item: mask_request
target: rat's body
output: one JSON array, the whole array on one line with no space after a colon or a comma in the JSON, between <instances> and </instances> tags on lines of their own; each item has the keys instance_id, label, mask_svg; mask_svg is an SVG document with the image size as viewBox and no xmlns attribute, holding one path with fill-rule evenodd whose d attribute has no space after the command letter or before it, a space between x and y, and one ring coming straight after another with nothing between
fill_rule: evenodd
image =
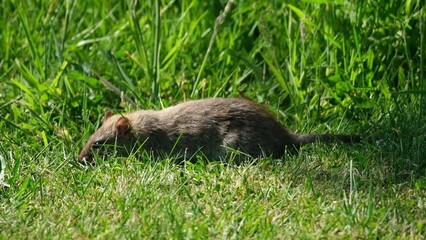
<instances>
[{"instance_id":1,"label":"rat's body","mask_svg":"<svg viewBox=\"0 0 426 240\"><path fill-rule=\"evenodd\" d=\"M121 115L114 115L107 113L102 126L92 135L78 157L79 161L89 160L91 156L91 149L103 147L116 150L120 155L127 156L133 151L141 148L149 151L155 155L168 154L186 159L190 158L196 154L201 153L211 160L225 158L229 149L235 149L254 157L266 156L283 157L286 147L293 147L297 149L300 145L317 141L327 142L338 141L349 143L359 141L359 136L339 135L297 135L282 126L269 112L259 105L247 99L233 98L212 98L208 99L185 102L159 111L151 110L143 110Z\"/></svg>"}]
</instances>

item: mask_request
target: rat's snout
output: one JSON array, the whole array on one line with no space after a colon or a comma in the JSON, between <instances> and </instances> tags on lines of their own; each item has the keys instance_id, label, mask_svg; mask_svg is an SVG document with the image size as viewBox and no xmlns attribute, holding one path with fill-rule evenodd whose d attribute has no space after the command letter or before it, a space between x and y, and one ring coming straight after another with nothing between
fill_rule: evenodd
<instances>
[{"instance_id":1,"label":"rat's snout","mask_svg":"<svg viewBox=\"0 0 426 240\"><path fill-rule=\"evenodd\" d=\"M78 162L82 163L86 163L91 161L92 160L92 156L89 154L85 154L87 155L79 155L78 158Z\"/></svg>"},{"instance_id":2,"label":"rat's snout","mask_svg":"<svg viewBox=\"0 0 426 240\"><path fill-rule=\"evenodd\" d=\"M86 163L91 161L92 159L92 154L90 153L90 149L84 148L81 152L78 157L78 162L82 163Z\"/></svg>"}]
</instances>

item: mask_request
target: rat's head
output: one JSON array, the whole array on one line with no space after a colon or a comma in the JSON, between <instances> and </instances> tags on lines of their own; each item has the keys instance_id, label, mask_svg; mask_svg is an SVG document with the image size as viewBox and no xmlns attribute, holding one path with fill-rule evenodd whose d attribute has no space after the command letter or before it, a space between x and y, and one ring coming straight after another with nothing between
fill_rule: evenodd
<instances>
[{"instance_id":1,"label":"rat's head","mask_svg":"<svg viewBox=\"0 0 426 240\"><path fill-rule=\"evenodd\" d=\"M125 116L121 115L114 115L110 112L107 112L103 120L102 126L91 136L82 150L78 157L78 162L88 162L92 160L93 155L93 151L97 151L97 153L101 155L105 155L114 151L115 151L119 154L125 154L127 151L126 146L127 148L130 143L133 135L131 126L129 120Z\"/></svg>"}]
</instances>

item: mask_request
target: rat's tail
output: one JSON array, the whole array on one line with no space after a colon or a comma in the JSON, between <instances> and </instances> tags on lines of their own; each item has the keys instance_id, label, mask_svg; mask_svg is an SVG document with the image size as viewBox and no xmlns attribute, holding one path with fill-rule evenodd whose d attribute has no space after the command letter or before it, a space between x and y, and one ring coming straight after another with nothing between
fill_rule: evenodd
<instances>
[{"instance_id":1,"label":"rat's tail","mask_svg":"<svg viewBox=\"0 0 426 240\"><path fill-rule=\"evenodd\" d=\"M318 142L323 142L327 143L336 142L349 143L349 144L353 143L357 143L361 142L361 137L358 135L345 135L325 134L307 134L305 135L297 135L296 137L296 141L300 144L304 144Z\"/></svg>"}]
</instances>

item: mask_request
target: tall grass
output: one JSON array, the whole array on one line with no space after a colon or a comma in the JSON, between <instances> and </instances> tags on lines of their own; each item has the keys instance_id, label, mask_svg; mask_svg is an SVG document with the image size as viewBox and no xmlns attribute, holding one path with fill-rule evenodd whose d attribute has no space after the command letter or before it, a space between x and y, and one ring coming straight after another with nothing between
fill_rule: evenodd
<instances>
[{"instance_id":1,"label":"tall grass","mask_svg":"<svg viewBox=\"0 0 426 240\"><path fill-rule=\"evenodd\" d=\"M0 223L0 238L254 238L422 238L425 234L426 153L425 4L421 0L399 1L226 1L46 1L0 1ZM239 165L205 160L177 165L170 159L155 161L146 156L142 161L131 157L98 159L96 166L81 166L74 161L83 143L100 124L105 111L125 112L139 108L160 109L188 99L237 96L248 97L270 109L281 122L298 133L316 132L357 133L379 140L354 146L316 145L304 147L298 156L287 155L284 159L261 159Z\"/></svg>"}]
</instances>

